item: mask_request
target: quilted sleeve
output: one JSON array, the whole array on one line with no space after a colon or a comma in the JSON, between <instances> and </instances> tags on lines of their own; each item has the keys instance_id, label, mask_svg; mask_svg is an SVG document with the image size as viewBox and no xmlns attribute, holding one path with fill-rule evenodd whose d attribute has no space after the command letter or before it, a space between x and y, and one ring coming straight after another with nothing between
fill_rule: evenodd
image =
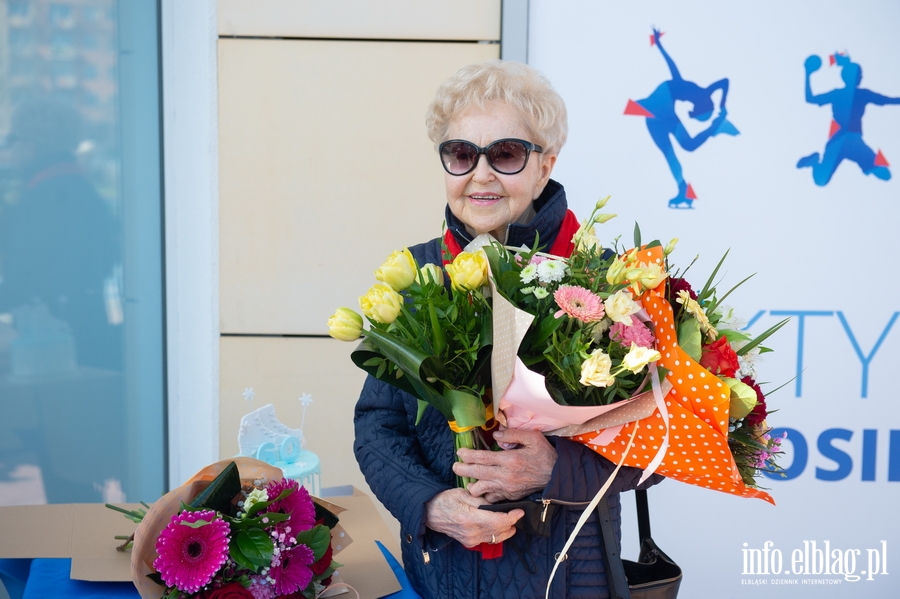
<instances>
[{"instance_id":1,"label":"quilted sleeve","mask_svg":"<svg viewBox=\"0 0 900 599\"><path fill-rule=\"evenodd\" d=\"M406 404L415 400L398 389L369 376L366 381L357 404L354 418L355 432L354 450L356 458L368 484L375 495L400 523L406 533L416 536L421 545L425 532L425 505L434 495L451 487L439 473L429 468L417 435L413 429L412 418ZM452 452L452 440L448 446Z\"/></svg>"}]
</instances>

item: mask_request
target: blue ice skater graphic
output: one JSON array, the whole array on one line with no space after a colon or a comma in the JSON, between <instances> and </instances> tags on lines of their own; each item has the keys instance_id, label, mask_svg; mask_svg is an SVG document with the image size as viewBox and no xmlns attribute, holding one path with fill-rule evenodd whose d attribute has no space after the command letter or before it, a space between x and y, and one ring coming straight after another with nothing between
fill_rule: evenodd
<instances>
[{"instance_id":1,"label":"blue ice skater graphic","mask_svg":"<svg viewBox=\"0 0 900 599\"><path fill-rule=\"evenodd\" d=\"M817 152L799 159L797 168L811 167L815 185L824 186L830 181L839 164L846 159L857 163L865 175L873 175L882 180L889 180L891 176L888 162L880 150L876 153L862 139L862 118L867 105L900 104L900 98L893 98L859 87L862 79L862 70L859 64L852 62L847 54L837 53L829 56L832 67L836 64L841 67L841 77L845 86L816 96L811 92L810 75L822 67L822 60L816 55L809 56L805 62L805 96L807 102L821 106L831 104L833 118L823 157Z\"/></svg>"},{"instance_id":2,"label":"blue ice skater graphic","mask_svg":"<svg viewBox=\"0 0 900 599\"><path fill-rule=\"evenodd\" d=\"M726 102L729 84L728 78L721 79L704 88L682 77L675 63L660 43L663 33L654 28L649 43L658 47L671 73L671 79L660 84L649 97L636 101L629 100L625 114L645 117L647 127L652 139L663 154L677 185L678 194L668 202L670 208L691 208L696 195L691 185L685 181L682 167L676 155L670 136L686 151L692 152L702 145L711 137L719 134L738 135L739 131L727 119ZM712 94L718 90L722 92L718 113L707 128L692 137L676 114L675 101L687 101L693 105L688 117L703 122L710 120L716 110Z\"/></svg>"}]
</instances>

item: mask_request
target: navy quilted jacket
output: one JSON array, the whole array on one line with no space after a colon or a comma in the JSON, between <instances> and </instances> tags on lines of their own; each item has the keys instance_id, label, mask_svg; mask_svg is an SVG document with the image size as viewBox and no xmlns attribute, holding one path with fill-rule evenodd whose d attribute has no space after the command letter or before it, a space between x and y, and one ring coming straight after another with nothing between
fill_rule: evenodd
<instances>
[{"instance_id":1,"label":"navy quilted jacket","mask_svg":"<svg viewBox=\"0 0 900 599\"><path fill-rule=\"evenodd\" d=\"M455 540L425 527L425 504L439 492L455 487L456 480L451 468L455 459L452 435L445 419L435 410L427 409L419 425L415 425L417 406L415 398L370 376L366 381L355 410L355 452L363 474L375 495L400 522L402 553L405 569L416 591L425 598L482 599L520 599L543 598L556 553L560 552L585 506L610 476L614 465L585 446L565 439L549 438L559 455L547 488L529 499L550 501L551 534L548 538L519 532L504 544L503 557L484 561L478 552L470 551ZM599 599L608 597L605 563L596 512L584 526L555 575L550 598ZM507 238L507 245L533 244L535 231L550 245L567 208L563 187L552 180L536 203L537 217L528 225L511 225ZM623 467L610 489L610 506L617 534L620 523L619 492L635 488L642 471ZM410 248L419 264L441 264L439 239ZM467 234L448 209L446 222L463 246L467 243ZM647 487L662 479L655 475L642 486Z\"/></svg>"}]
</instances>

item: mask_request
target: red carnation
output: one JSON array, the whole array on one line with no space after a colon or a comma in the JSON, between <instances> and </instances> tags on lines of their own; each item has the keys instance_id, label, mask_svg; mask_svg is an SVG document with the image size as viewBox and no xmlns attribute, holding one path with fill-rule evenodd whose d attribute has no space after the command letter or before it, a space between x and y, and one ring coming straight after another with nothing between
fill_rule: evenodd
<instances>
[{"instance_id":1,"label":"red carnation","mask_svg":"<svg viewBox=\"0 0 900 599\"><path fill-rule=\"evenodd\" d=\"M742 377L741 381L751 387L755 391L757 398L757 404L751 412L746 416L746 421L749 426L754 427L762 423L766 418L768 414L767 407L764 394L759 386L750 376Z\"/></svg>"},{"instance_id":2,"label":"red carnation","mask_svg":"<svg viewBox=\"0 0 900 599\"><path fill-rule=\"evenodd\" d=\"M740 367L737 355L731 347L726 337L721 337L711 344L703 346L700 364L714 375L733 378Z\"/></svg>"},{"instance_id":3,"label":"red carnation","mask_svg":"<svg viewBox=\"0 0 900 599\"><path fill-rule=\"evenodd\" d=\"M697 300L698 297L686 279L680 278L670 278L669 281L670 291L669 296L670 300L674 300L680 291L687 291L692 299Z\"/></svg>"},{"instance_id":4,"label":"red carnation","mask_svg":"<svg viewBox=\"0 0 900 599\"><path fill-rule=\"evenodd\" d=\"M253 594L247 589L237 582L233 582L219 588L207 592L203 595L204 599L254 599Z\"/></svg>"}]
</instances>

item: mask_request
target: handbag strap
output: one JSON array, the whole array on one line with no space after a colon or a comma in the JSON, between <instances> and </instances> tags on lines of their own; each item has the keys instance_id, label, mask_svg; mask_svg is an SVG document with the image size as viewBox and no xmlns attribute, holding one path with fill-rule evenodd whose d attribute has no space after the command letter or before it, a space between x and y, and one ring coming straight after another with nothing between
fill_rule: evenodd
<instances>
[{"instance_id":1,"label":"handbag strap","mask_svg":"<svg viewBox=\"0 0 900 599\"><path fill-rule=\"evenodd\" d=\"M638 522L639 540L641 544L651 537L648 497L646 490L635 490L635 496L637 511Z\"/></svg>"},{"instance_id":2,"label":"handbag strap","mask_svg":"<svg viewBox=\"0 0 900 599\"><path fill-rule=\"evenodd\" d=\"M600 528L606 556L607 583L611 599L630 599L630 592L614 530L607 497L605 495L598 504L597 510L600 523Z\"/></svg>"},{"instance_id":3,"label":"handbag strap","mask_svg":"<svg viewBox=\"0 0 900 599\"><path fill-rule=\"evenodd\" d=\"M607 579L611 599L630 599L630 592L614 530L607 497L603 497L597 507L600 524L600 528L607 559ZM641 544L651 537L648 498L646 490L635 490L635 497L637 510L639 535Z\"/></svg>"}]
</instances>

